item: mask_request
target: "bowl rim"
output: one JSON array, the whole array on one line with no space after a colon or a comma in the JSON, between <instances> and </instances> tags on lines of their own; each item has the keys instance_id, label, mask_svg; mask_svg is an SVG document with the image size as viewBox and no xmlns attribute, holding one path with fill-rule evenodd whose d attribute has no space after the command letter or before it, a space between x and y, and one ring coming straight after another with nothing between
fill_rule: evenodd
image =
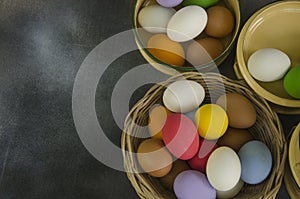
<instances>
[{"instance_id":1,"label":"bowl rim","mask_svg":"<svg viewBox=\"0 0 300 199\"><path fill-rule=\"evenodd\" d=\"M292 165L295 165L297 160L295 158L295 154L293 157L293 152L296 150L298 150L300 154L300 150L298 147L298 149L296 148L300 145L296 143L300 141L299 139L300 133L300 122L295 128L292 134L289 145L288 152L288 157L290 169L295 182L299 189L298 189L300 192L300 176L297 175L295 170ZM295 177L298 176L298 178Z\"/></svg>"},{"instance_id":2,"label":"bowl rim","mask_svg":"<svg viewBox=\"0 0 300 199\"><path fill-rule=\"evenodd\" d=\"M294 99L289 99L277 96L274 94L268 91L258 84L256 80L252 77L247 68L244 57L243 51L244 39L247 32L251 25L254 24L258 17L262 15L271 8L275 6L280 6L290 4L295 4L300 5L300 1L280 1L268 5L262 8L252 15L245 24L242 29L239 36L237 43L236 57L237 61L237 66L242 76L249 86L259 94L272 103L287 107L298 108L300 107L300 100Z\"/></svg>"},{"instance_id":3,"label":"bowl rim","mask_svg":"<svg viewBox=\"0 0 300 199\"><path fill-rule=\"evenodd\" d=\"M172 69L178 71L186 72L198 70L202 70L210 68L214 66L219 66L215 63L221 62L227 57L232 50L235 43L238 37L240 31L241 25L241 18L240 1L238 0L230 0L236 4L237 9L236 13L234 12L235 21L235 25L230 42L226 48L218 57L211 61L205 64L198 66L187 66L185 65L181 66L177 66L165 63L153 56L147 49L145 45L141 40L139 34L137 30L139 28L138 26L138 22L137 17L141 7L148 1L146 0L135 0L133 11L132 20L134 37L137 44L141 53L146 60L151 64L152 63L156 63L172 70ZM137 3L141 2L141 4Z\"/></svg>"}]
</instances>

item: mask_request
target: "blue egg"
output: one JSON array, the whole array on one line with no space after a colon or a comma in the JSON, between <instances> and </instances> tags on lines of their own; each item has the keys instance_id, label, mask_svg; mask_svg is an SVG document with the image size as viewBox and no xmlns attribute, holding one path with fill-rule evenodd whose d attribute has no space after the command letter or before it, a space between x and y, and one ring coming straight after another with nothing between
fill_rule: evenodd
<instances>
[{"instance_id":1,"label":"blue egg","mask_svg":"<svg viewBox=\"0 0 300 199\"><path fill-rule=\"evenodd\" d=\"M249 184L256 184L260 183L265 180L268 176L271 170L272 166L272 156L270 151L268 147L263 143L259 141L250 141L241 147L238 154L240 158L241 164L241 179L245 182Z\"/></svg>"},{"instance_id":2,"label":"blue egg","mask_svg":"<svg viewBox=\"0 0 300 199\"><path fill-rule=\"evenodd\" d=\"M195 112L198 110L198 106L197 108L190 112L184 113L184 115L185 115L194 122L194 118Z\"/></svg>"}]
</instances>

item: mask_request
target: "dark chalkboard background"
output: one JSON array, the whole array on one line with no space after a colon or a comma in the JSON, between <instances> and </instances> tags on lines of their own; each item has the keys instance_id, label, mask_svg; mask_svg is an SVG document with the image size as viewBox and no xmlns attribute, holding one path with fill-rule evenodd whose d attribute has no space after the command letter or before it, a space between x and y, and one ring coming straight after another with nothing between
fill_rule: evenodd
<instances>
[{"instance_id":1,"label":"dark chalkboard background","mask_svg":"<svg viewBox=\"0 0 300 199\"><path fill-rule=\"evenodd\" d=\"M111 169L101 164L88 153L77 135L72 115L72 90L76 73L84 59L91 50L108 37L131 28L132 11L134 4L134 0L109 0L103 1L89 0L0 0L0 151L0 199L7 199L83 199L99 199L138 198L125 173ZM112 119L110 107L110 94L119 77L131 68L140 64L146 63L138 51L134 51L121 57L113 62L99 82L97 93L96 108L98 112L105 116L102 122L108 137L119 146L121 132ZM273 1L269 0L241 0L242 18L243 23L258 9ZM220 72L235 79L232 67L235 54L234 50L226 61L220 68ZM280 115L286 134L299 122L300 116L284 116ZM144 94L148 87L144 86L134 93L131 104ZM283 185L277 198L289 198Z\"/></svg>"}]
</instances>

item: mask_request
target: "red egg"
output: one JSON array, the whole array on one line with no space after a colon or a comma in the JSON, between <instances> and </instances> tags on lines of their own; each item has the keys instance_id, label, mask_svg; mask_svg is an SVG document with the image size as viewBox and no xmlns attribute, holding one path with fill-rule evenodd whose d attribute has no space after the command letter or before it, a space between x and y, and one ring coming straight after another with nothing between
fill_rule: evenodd
<instances>
[{"instance_id":1,"label":"red egg","mask_svg":"<svg viewBox=\"0 0 300 199\"><path fill-rule=\"evenodd\" d=\"M201 139L200 142L199 149L195 156L191 159L188 162L188 163L192 169L201 171L202 173L206 173L206 165L209 157L214 150L218 147L216 143L216 142L203 139Z\"/></svg>"},{"instance_id":2,"label":"red egg","mask_svg":"<svg viewBox=\"0 0 300 199\"><path fill-rule=\"evenodd\" d=\"M192 120L191 120L186 116L182 114L177 114L173 113L168 116L162 131L163 140L165 144L168 149L175 157L183 160L187 160L192 158L193 157L194 157L198 150L199 146L199 136L196 128Z\"/></svg>"}]
</instances>

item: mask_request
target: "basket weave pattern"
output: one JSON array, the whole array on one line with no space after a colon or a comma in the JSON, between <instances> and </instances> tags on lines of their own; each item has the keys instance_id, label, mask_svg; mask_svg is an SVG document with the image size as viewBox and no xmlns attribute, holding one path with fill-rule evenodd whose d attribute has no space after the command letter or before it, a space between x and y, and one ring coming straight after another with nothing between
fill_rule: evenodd
<instances>
[{"instance_id":1,"label":"basket weave pattern","mask_svg":"<svg viewBox=\"0 0 300 199\"><path fill-rule=\"evenodd\" d=\"M264 198L268 199L275 198L282 182L284 171L284 165L287 151L287 147L282 127L276 114L264 99L259 96L247 86L241 82L229 79L219 74L213 73L202 74L195 72L188 72L171 78L166 81L152 87L145 95L131 110L125 122L121 145L123 152L124 162L124 166L127 172L128 177L140 198L145 199L168 199L177 198L174 194L163 187L160 183L159 179L152 177L145 173L138 173L140 168L135 154L129 152L136 152L139 144L143 139L137 137L141 135L148 135L147 128L138 128L137 125L146 126L148 122L148 114L151 107L156 104L162 104L162 96L166 86L178 80L187 79L195 81L201 84L204 88L206 92L204 103L215 103L219 96L227 92L238 93L247 97L253 104L257 113L257 120L254 126L249 129L250 133L257 139L265 143L269 148L272 154L273 162L273 167L269 176L265 181L257 185L245 185L240 192L235 198L251 198L255 199Z\"/></svg>"}]
</instances>

